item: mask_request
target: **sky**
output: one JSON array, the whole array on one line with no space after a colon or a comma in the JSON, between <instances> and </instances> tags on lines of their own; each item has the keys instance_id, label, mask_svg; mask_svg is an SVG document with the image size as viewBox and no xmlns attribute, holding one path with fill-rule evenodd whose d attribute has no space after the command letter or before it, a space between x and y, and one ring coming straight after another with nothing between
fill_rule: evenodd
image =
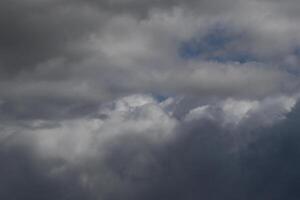
<instances>
[{"instance_id":1,"label":"sky","mask_svg":"<svg viewBox=\"0 0 300 200\"><path fill-rule=\"evenodd\" d=\"M300 2L296 0L184 0L0 0L0 199L15 200L161 200L299 200L300 169L300 102Z\"/></svg>"}]
</instances>

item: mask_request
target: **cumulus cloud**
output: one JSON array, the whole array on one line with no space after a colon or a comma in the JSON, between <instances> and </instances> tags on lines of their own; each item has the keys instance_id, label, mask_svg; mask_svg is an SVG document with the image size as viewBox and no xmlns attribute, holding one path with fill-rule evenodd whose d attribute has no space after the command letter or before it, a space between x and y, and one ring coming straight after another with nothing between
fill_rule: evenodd
<instances>
[{"instance_id":1,"label":"cumulus cloud","mask_svg":"<svg viewBox=\"0 0 300 200\"><path fill-rule=\"evenodd\" d=\"M275 1L225 0L221 2L203 0L199 1L155 0L146 1L136 0L76 0L72 1L42 0L1 0L0 5L0 82L0 155L1 163L0 198L11 199L166 199L299 199L296 189L298 143L299 93L299 63L300 48L298 2L293 0L281 2Z\"/></svg>"},{"instance_id":2,"label":"cumulus cloud","mask_svg":"<svg viewBox=\"0 0 300 200\"><path fill-rule=\"evenodd\" d=\"M201 120L202 118L207 119L214 120L225 125L232 125L236 126L240 124L249 124L252 120L251 127L271 125L285 118L286 114L292 111L297 101L297 97L291 97L281 96L274 98L268 98L260 101L254 100L237 100L230 98L224 101L217 104L211 105L202 105L191 110L189 112L185 117L185 121Z\"/></svg>"},{"instance_id":3,"label":"cumulus cloud","mask_svg":"<svg viewBox=\"0 0 300 200\"><path fill-rule=\"evenodd\" d=\"M27 198L38 198L41 194L36 190L32 192L23 191L21 181L23 170L31 170L28 178L34 178L39 185L31 184L26 187L31 191L33 187L53 193L48 198L73 198L76 194L76 198L99 199L115 199L122 198L147 199L167 197L177 199L205 197L210 198L221 198L214 191L219 191L227 198L239 198L250 191L249 200L252 195L259 197L273 194L266 192L250 192L258 182L255 178L251 178L252 182L248 183L247 179L251 176L251 170L259 175L264 169L257 169L253 166L244 167L243 162L249 162L253 159L252 151L256 151L251 145L264 145L264 139L257 139L248 141L248 136L259 138L267 138L272 140L279 135L269 123L274 123L280 120L285 122L279 126L279 130L285 130L296 118L292 115L286 120L282 119L292 108L295 104L295 99L288 97L279 97L275 100L251 101L228 99L217 105L213 104L194 108L181 120L172 115L171 105L177 101L169 99L162 102L156 101L153 97L144 95L135 95L125 97L103 106L97 111L98 115L92 118L69 119L54 123L50 121L36 120L24 122L18 125L14 124L2 125L1 150L1 156L5 160L21 157L24 161L19 165L20 160L8 160L3 167L5 171L12 165L16 171L17 176L3 175L5 179L12 181L9 186L11 190L5 190L1 197L9 197L22 194ZM263 151L271 162L279 162L273 160L277 154L263 146ZM61 184L69 184L74 185L63 192ZM230 187L235 187L237 191L233 193L227 191ZM284 131L284 137L289 137L291 133ZM287 190L281 190L281 195L286 195ZM270 184L271 191L278 186ZM280 142L275 140L275 144L271 143L271 147ZM262 158L254 158L258 162ZM16 190L22 191L14 194ZM276 113L276 118L271 118ZM253 125L250 129L246 126ZM284 151L280 146L279 151Z\"/></svg>"}]
</instances>

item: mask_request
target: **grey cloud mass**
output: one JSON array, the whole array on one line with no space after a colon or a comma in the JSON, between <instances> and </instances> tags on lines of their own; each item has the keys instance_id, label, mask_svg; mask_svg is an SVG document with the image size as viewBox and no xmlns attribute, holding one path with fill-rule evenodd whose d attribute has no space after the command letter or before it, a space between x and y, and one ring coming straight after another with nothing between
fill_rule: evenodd
<instances>
[{"instance_id":1,"label":"grey cloud mass","mask_svg":"<svg viewBox=\"0 0 300 200\"><path fill-rule=\"evenodd\" d=\"M268 0L223 0L180 1L174 0L60 0L1 0L0 5L0 193L0 199L46 199L129 200L171 199L178 200L201 199L208 200L299 199L300 195L297 189L300 176L298 172L299 137L300 55L299 2L295 0L282 1Z\"/></svg>"}]
</instances>

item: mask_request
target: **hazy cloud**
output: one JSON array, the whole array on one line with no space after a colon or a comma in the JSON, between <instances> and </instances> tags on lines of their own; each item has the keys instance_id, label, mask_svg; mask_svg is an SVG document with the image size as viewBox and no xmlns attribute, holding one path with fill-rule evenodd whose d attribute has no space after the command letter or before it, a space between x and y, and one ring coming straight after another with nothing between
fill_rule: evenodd
<instances>
[{"instance_id":1,"label":"hazy cloud","mask_svg":"<svg viewBox=\"0 0 300 200\"><path fill-rule=\"evenodd\" d=\"M0 199L11 199L169 199L300 199L297 191L299 140L298 135L300 70L299 3L295 0L282 1L265 0L261 1L237 0L212 1L142 0L61 0L1 0L0 5L0 156L1 162Z\"/></svg>"}]
</instances>

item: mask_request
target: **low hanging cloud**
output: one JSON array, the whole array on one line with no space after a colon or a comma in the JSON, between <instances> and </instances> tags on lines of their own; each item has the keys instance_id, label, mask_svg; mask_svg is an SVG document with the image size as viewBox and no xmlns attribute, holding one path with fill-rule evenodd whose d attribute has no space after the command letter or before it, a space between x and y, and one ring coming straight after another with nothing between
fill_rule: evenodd
<instances>
[{"instance_id":1,"label":"low hanging cloud","mask_svg":"<svg viewBox=\"0 0 300 200\"><path fill-rule=\"evenodd\" d=\"M300 48L298 2L293 0L281 2L275 1L225 0L221 2L203 0L199 1L189 0L185 1L89 0L62 1L52 0L1 0L0 5L0 82L0 160L0 199L86 199L91 200L146 199L208 199L299 199L300 194L297 189L299 141L299 106L300 84L299 80Z\"/></svg>"},{"instance_id":2,"label":"low hanging cloud","mask_svg":"<svg viewBox=\"0 0 300 200\"><path fill-rule=\"evenodd\" d=\"M17 197L22 194L26 198L40 198L40 191L30 191L35 187L51 192L46 198L58 198L117 199L122 197L127 199L134 198L148 199L165 197L177 199L206 197L211 198L221 198L212 191L218 190L228 198L239 198L254 187L258 182L253 178L253 184L246 181L252 170L256 173L264 173L259 169L252 168L246 170L241 162L250 162L252 156L247 153L256 149L249 148L249 143L266 143L258 139L248 141L247 137L257 138L266 137L271 139L279 133L273 133L273 123L284 122L279 127L287 128L289 121L293 120L294 116L288 116L288 122L285 116L295 105L295 99L286 97L271 100L267 99L262 101L242 101L229 99L217 105L206 105L192 109L181 121L171 114L175 111L169 108L177 101L171 98L161 102L156 101L153 97L144 95L134 95L122 98L99 109L96 116L92 118L83 118L56 122L39 120L28 121L18 125L14 124L2 126L2 143L1 154L4 160L11 158L4 163L4 170L12 164L17 172L17 176L11 178L11 174L3 175L5 180L11 180L11 190L4 189L3 197ZM39 185L32 184L22 189L22 177L28 180L33 176ZM23 176L21 170L31 170L28 178ZM229 187L238 187L236 193L228 192ZM21 166L15 158L21 157L25 160ZM250 195L272 195L261 192ZM68 187L64 192L58 188ZM275 159L272 154L267 159ZM264 153L271 154L267 148ZM270 185L272 191L276 185ZM282 190L282 196L287 191ZM68 186L59 186L66 183Z\"/></svg>"}]
</instances>

